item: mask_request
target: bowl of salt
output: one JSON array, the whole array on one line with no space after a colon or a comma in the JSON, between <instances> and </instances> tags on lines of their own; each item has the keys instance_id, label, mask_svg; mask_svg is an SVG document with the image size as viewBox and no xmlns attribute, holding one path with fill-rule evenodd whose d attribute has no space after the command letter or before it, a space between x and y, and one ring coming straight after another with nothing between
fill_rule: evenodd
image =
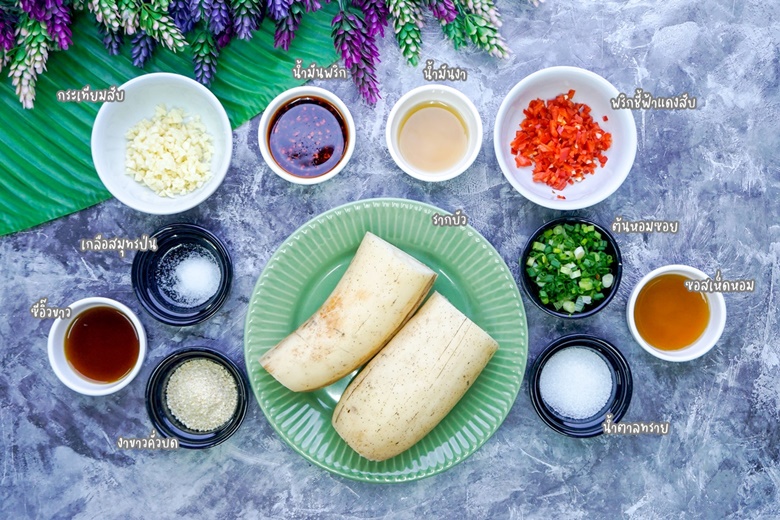
<instances>
[{"instance_id":1,"label":"bowl of salt","mask_svg":"<svg viewBox=\"0 0 780 520\"><path fill-rule=\"evenodd\" d=\"M131 277L134 291L145 310L158 320L169 325L186 326L197 324L213 316L226 300L232 280L232 262L225 246L214 234L199 226L191 224L170 224L159 229L151 237L156 239L157 251L139 251L134 258Z\"/></svg>"},{"instance_id":2,"label":"bowl of salt","mask_svg":"<svg viewBox=\"0 0 780 520\"><path fill-rule=\"evenodd\" d=\"M622 419L630 404L633 388L631 370L626 360L619 350L605 340L586 334L572 334L560 338L549 345L536 360L531 370L530 389L532 403L539 417L551 428L561 434L579 438L593 437L604 433L604 423L609 418L614 424Z\"/></svg>"}]
</instances>

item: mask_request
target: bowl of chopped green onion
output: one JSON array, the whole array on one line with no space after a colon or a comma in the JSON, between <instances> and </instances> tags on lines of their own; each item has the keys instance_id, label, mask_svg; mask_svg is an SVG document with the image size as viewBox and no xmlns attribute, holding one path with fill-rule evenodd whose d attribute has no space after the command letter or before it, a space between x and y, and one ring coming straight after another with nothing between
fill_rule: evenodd
<instances>
[{"instance_id":1,"label":"bowl of chopped green onion","mask_svg":"<svg viewBox=\"0 0 780 520\"><path fill-rule=\"evenodd\" d=\"M618 246L614 238L606 229L591 221L577 217L563 217L546 223L533 233L521 256L522 285L526 293L536 305L549 314L563 318L582 318L594 315L606 306L616 294L622 274L622 260Z\"/></svg>"}]
</instances>

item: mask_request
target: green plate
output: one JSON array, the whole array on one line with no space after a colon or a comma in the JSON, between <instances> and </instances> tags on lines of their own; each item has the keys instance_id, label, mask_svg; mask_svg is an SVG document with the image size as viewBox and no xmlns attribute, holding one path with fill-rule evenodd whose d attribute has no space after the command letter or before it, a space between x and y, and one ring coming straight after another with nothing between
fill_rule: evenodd
<instances>
[{"instance_id":1,"label":"green plate","mask_svg":"<svg viewBox=\"0 0 780 520\"><path fill-rule=\"evenodd\" d=\"M442 227L431 224L434 213L445 215L450 213L430 205L404 199L371 199L347 204L331 210L309 221L290 236L272 256L257 283L250 301L245 330L245 359L251 385L258 402L272 426L291 447L313 463L335 473L352 479L375 482L399 482L419 479L446 470L475 452L501 425L517 396L526 365L528 340L525 313L514 278L496 250L473 227ZM308 393L296 393L285 388L261 367L259 358L313 314L326 299L344 273L367 230L378 235L430 266L439 275L434 287L496 340L501 347L472 387L445 419L427 436L404 453L383 462L369 461L356 453L343 441L331 425L332 412L353 374L326 388Z\"/></svg>"}]
</instances>

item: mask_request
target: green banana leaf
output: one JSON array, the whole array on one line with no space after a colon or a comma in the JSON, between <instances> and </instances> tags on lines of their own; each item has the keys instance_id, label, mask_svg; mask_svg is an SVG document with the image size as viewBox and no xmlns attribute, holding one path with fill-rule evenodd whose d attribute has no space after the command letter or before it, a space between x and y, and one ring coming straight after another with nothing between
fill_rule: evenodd
<instances>
[{"instance_id":1,"label":"green banana leaf","mask_svg":"<svg viewBox=\"0 0 780 520\"><path fill-rule=\"evenodd\" d=\"M23 110L5 70L0 78L0 184L0 237L89 207L111 197L99 179L92 163L90 145L91 128L100 103L58 103L56 96L57 90L80 89L89 84L93 90L120 85L132 78L148 72L167 71L194 77L189 49L175 54L160 47L143 71L131 63L129 42L125 43L121 56L108 56L91 15L78 13L73 24L73 45L68 50L50 53L47 71L39 78L34 110ZM328 66L338 58L330 36L330 23L338 8L334 3L317 12L305 15L288 52L273 47L273 22L266 20L251 41L235 40L222 51L216 76L210 88L223 104L234 128L261 112L277 94L302 82L291 75L296 59L302 59L305 66L313 61Z\"/></svg>"}]
</instances>

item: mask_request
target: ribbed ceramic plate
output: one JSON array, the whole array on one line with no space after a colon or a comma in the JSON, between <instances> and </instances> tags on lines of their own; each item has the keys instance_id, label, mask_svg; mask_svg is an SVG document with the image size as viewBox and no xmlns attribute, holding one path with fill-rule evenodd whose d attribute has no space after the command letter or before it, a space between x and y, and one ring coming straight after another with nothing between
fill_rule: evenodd
<instances>
[{"instance_id":1,"label":"ribbed ceramic plate","mask_svg":"<svg viewBox=\"0 0 780 520\"><path fill-rule=\"evenodd\" d=\"M525 369L527 354L527 327L525 314L516 283L497 251L473 227L442 227L431 224L434 213L445 215L450 213L420 202L397 199L372 199L348 204L329 211L309 221L290 236L272 256L257 283L250 301L245 330L245 358L251 385L258 402L272 426L291 447L313 463L333 472L352 479L377 482L400 482L422 478L446 470L475 452L501 425L517 396ZM341 439L331 425L332 411L353 374L326 388L308 393L291 393L261 367L259 358L317 310L333 289L345 271L366 231L371 231L425 263L439 274L434 287L496 340L501 347L478 379L447 417L427 436L406 452L383 462L369 461L356 453Z\"/></svg>"}]
</instances>

